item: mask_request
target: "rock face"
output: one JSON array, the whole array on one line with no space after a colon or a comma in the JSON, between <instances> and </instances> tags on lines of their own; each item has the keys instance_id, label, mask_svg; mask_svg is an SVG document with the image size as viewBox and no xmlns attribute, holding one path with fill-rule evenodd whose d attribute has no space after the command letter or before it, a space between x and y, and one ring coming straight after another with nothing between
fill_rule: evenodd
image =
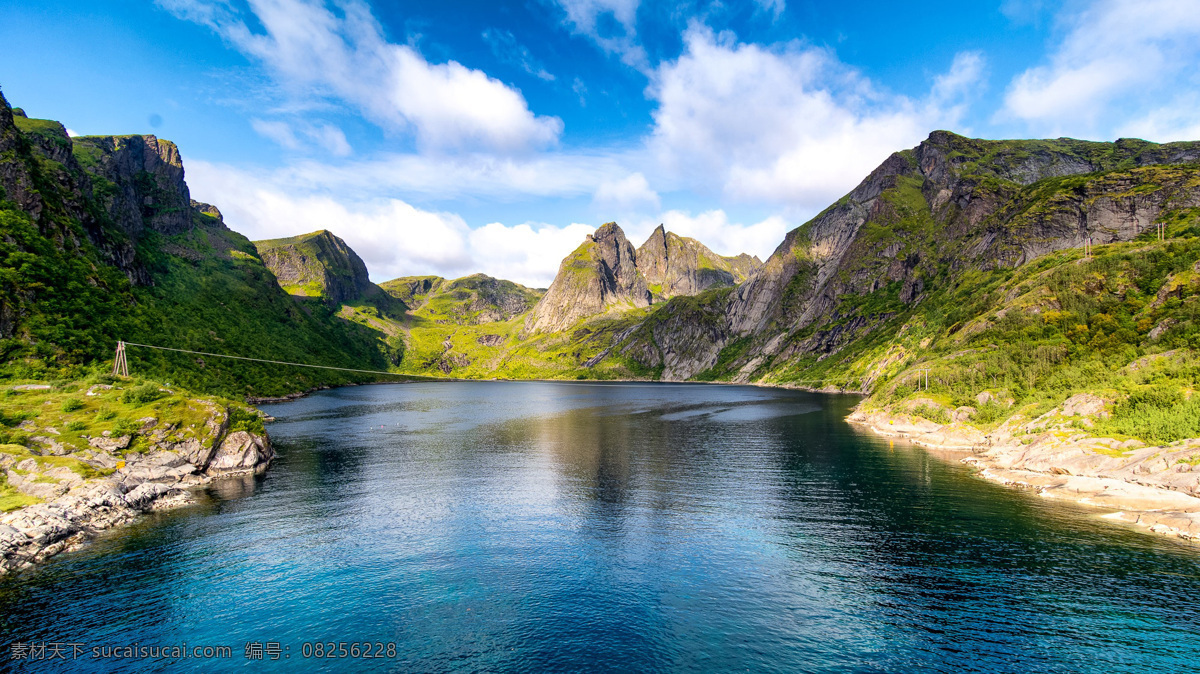
<instances>
[{"instance_id":1,"label":"rock face","mask_svg":"<svg viewBox=\"0 0 1200 674\"><path fill-rule=\"evenodd\" d=\"M179 151L174 143L152 136L131 135L127 136L86 136L73 139L82 164L94 177L94 194L112 218L130 235L136 237L147 229L168 235L184 232L192 226L192 206L188 187L184 180L184 170Z\"/></svg>"},{"instance_id":2,"label":"rock face","mask_svg":"<svg viewBox=\"0 0 1200 674\"><path fill-rule=\"evenodd\" d=\"M734 286L746 280L748 276L762 265L761 261L744 253L733 258L717 255L698 241L669 232L661 224L636 252L637 268L643 275L656 298L666 299L678 295L694 295L712 287Z\"/></svg>"},{"instance_id":3,"label":"rock face","mask_svg":"<svg viewBox=\"0 0 1200 674\"><path fill-rule=\"evenodd\" d=\"M72 242L76 233L62 226L65 220L77 221L105 262L121 270L135 284L150 285L151 275L137 255L137 244L147 231L169 236L189 231L195 226L195 214L178 149L172 142L149 135L70 137L60 122L16 116L0 93L0 191L37 222L49 239ZM112 227L119 229L125 236L112 236ZM46 190L46 183L53 184L56 189Z\"/></svg>"},{"instance_id":4,"label":"rock face","mask_svg":"<svg viewBox=\"0 0 1200 674\"><path fill-rule=\"evenodd\" d=\"M638 271L635 250L616 223L608 223L602 226L562 262L554 281L524 323L528 332L552 332L566 329L585 317L602 313L615 306L645 307L650 305L652 299L644 278Z\"/></svg>"},{"instance_id":5,"label":"rock face","mask_svg":"<svg viewBox=\"0 0 1200 674\"><path fill-rule=\"evenodd\" d=\"M284 289L294 295L324 298L333 306L362 297L377 287L371 282L364 262L344 241L327 230L321 230L313 233L288 238L258 241L254 242L264 263L270 268Z\"/></svg>"},{"instance_id":6,"label":"rock face","mask_svg":"<svg viewBox=\"0 0 1200 674\"><path fill-rule=\"evenodd\" d=\"M1046 141L984 141L939 131L913 149L895 153L846 196L801 227L789 233L770 258L728 297L726 327L713 333L718 351L736 342L740 347L728 370L736 381L751 381L804 358L824 359L872 332L905 307L918 304L927 296L931 283L950 283L967 271L1014 267L1052 251L1131 239L1150 228L1164 213L1200 207L1200 186L1190 165L1200 161L1200 142L1158 144L1133 140L1099 143L1062 139ZM630 353L644 353L649 367L668 351L683 352L693 336L686 327L681 332L656 334L654 343L628 346ZM711 359L699 357L691 366L673 370L681 379L696 375ZM693 307L683 302L659 310L665 323L671 313L688 313Z\"/></svg>"}]
</instances>

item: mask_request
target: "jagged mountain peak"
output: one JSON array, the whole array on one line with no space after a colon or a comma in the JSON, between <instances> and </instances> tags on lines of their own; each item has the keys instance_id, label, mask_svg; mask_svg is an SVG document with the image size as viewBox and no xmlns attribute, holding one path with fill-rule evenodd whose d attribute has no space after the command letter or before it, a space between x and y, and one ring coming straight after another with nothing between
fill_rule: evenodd
<instances>
[{"instance_id":1,"label":"jagged mountain peak","mask_svg":"<svg viewBox=\"0 0 1200 674\"><path fill-rule=\"evenodd\" d=\"M733 286L746 280L762 264L759 259L743 253L737 256L720 256L695 239L668 232L661 223L637 251L637 265L656 298L666 299L678 295L694 295L712 287Z\"/></svg>"},{"instance_id":2,"label":"jagged mountain peak","mask_svg":"<svg viewBox=\"0 0 1200 674\"><path fill-rule=\"evenodd\" d=\"M651 303L652 297L636 265L636 252L617 223L609 221L587 236L582 244L563 260L553 283L526 319L525 328L531 332L548 332L562 330L589 316L605 312L614 306L645 307Z\"/></svg>"}]
</instances>

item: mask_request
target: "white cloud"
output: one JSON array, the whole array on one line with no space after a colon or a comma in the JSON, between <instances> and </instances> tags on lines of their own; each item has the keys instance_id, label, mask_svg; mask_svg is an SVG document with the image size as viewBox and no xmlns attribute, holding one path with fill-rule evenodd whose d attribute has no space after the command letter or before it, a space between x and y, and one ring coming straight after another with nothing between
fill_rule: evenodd
<instances>
[{"instance_id":1,"label":"white cloud","mask_svg":"<svg viewBox=\"0 0 1200 674\"><path fill-rule=\"evenodd\" d=\"M731 33L716 34L705 26L694 24L684 34L685 49L677 60L660 65L647 92L659 102L650 146L665 174L694 189L718 189L734 200L775 202L811 211L824 207L853 187L892 152L915 145L935 128L956 127L965 109L964 97L979 84L984 62L979 53L958 54L949 72L937 78L927 99L919 101L881 91L857 71L842 64L831 51L794 42L774 47L738 43Z\"/></svg>"},{"instance_id":2,"label":"white cloud","mask_svg":"<svg viewBox=\"0 0 1200 674\"><path fill-rule=\"evenodd\" d=\"M786 6L785 0L756 0L757 4L765 11L769 12L776 18L782 15Z\"/></svg>"},{"instance_id":3,"label":"white cloud","mask_svg":"<svg viewBox=\"0 0 1200 674\"><path fill-rule=\"evenodd\" d=\"M65 129L68 136L73 137L80 135L79 133L68 127L65 128Z\"/></svg>"},{"instance_id":4,"label":"white cloud","mask_svg":"<svg viewBox=\"0 0 1200 674\"><path fill-rule=\"evenodd\" d=\"M531 287L548 287L555 275L562 259L581 244L586 236L595 230L595 226L576 223L561 227L556 225L530 223L513 226L507 226L500 223L491 223L471 231L469 239L470 246L482 270L492 276L516 281Z\"/></svg>"},{"instance_id":5,"label":"white cloud","mask_svg":"<svg viewBox=\"0 0 1200 674\"><path fill-rule=\"evenodd\" d=\"M693 216L686 211L672 210L662 214L658 220L667 230L683 236L695 238L718 254L729 256L745 253L756 256L765 261L794 226L779 216L771 216L759 222L747 225L731 222L724 210L716 209Z\"/></svg>"},{"instance_id":6,"label":"white cloud","mask_svg":"<svg viewBox=\"0 0 1200 674\"><path fill-rule=\"evenodd\" d=\"M627 214L648 208L656 210L660 207L660 197L649 185L644 175L638 171L618 180L611 180L601 183L594 194L593 202L597 209L603 210L608 209L617 214Z\"/></svg>"},{"instance_id":7,"label":"white cloud","mask_svg":"<svg viewBox=\"0 0 1200 674\"><path fill-rule=\"evenodd\" d=\"M563 130L560 118L533 115L521 94L478 70L470 69L454 61L432 65L410 45L388 43L367 4L361 0L342 0L335 15L322 0L251 0L249 7L264 32L256 32L224 0L157 0L160 4L183 18L210 26L239 51L262 62L298 98L315 95L335 97L359 109L364 115L386 130L411 129L420 147L436 150L481 147L500 152L522 151L555 143Z\"/></svg>"},{"instance_id":8,"label":"white cloud","mask_svg":"<svg viewBox=\"0 0 1200 674\"><path fill-rule=\"evenodd\" d=\"M557 78L546 69L542 63L535 57L525 45L519 43L511 32L490 28L482 32L482 38L491 48L494 56L499 60L521 68L527 73L546 81L553 81Z\"/></svg>"},{"instance_id":9,"label":"white cloud","mask_svg":"<svg viewBox=\"0 0 1200 674\"><path fill-rule=\"evenodd\" d=\"M277 120L263 120L255 118L250 120L253 129L261 135L275 142L285 149L297 151L307 148L307 144L301 141L297 134L297 131L321 148L336 156L343 157L351 155L352 150L343 132L334 125L301 123L295 124Z\"/></svg>"},{"instance_id":10,"label":"white cloud","mask_svg":"<svg viewBox=\"0 0 1200 674\"><path fill-rule=\"evenodd\" d=\"M1052 134L1067 133L1078 135L1107 132L1111 117L1152 116L1153 101L1173 98L1179 90L1195 92L1194 66L1200 56L1200 9L1194 0L1100 0L1079 13L1062 18L1065 36L1046 62L1021 73L1012 80L997 120L1021 120L1037 131Z\"/></svg>"},{"instance_id":11,"label":"white cloud","mask_svg":"<svg viewBox=\"0 0 1200 674\"><path fill-rule=\"evenodd\" d=\"M562 258L579 245L595 226L576 224L561 226L533 223L510 226L494 222L472 230L458 214L423 210L399 199L309 192L271 176L193 160L188 163L188 180L195 198L219 204L228 226L254 240L285 237L326 228L345 240L364 260L375 282L416 274L435 274L451 278L479 272L536 287L546 287L552 280Z\"/></svg>"},{"instance_id":12,"label":"white cloud","mask_svg":"<svg viewBox=\"0 0 1200 674\"><path fill-rule=\"evenodd\" d=\"M1138 118L1130 120L1118 125L1114 135L1118 137L1133 137L1162 142L1193 140L1200 140L1200 92L1184 92L1178 95L1169 104L1153 109Z\"/></svg>"},{"instance_id":13,"label":"white cloud","mask_svg":"<svg viewBox=\"0 0 1200 674\"><path fill-rule=\"evenodd\" d=\"M352 154L352 149L343 133L338 127L331 125L319 125L306 129L306 133L322 147L334 155L343 157Z\"/></svg>"},{"instance_id":14,"label":"white cloud","mask_svg":"<svg viewBox=\"0 0 1200 674\"><path fill-rule=\"evenodd\" d=\"M463 198L484 198L502 201L513 201L528 198L567 198L592 195L598 185L628 176L629 158L614 151L606 153L551 153L514 157L499 157L478 154L440 155L389 154L362 161L333 164L312 160L299 161L271 173L271 182L310 192L327 192L357 199L390 194L422 197L442 201Z\"/></svg>"},{"instance_id":15,"label":"white cloud","mask_svg":"<svg viewBox=\"0 0 1200 674\"><path fill-rule=\"evenodd\" d=\"M643 71L648 69L647 55L637 38L637 12L641 0L556 0L566 13L567 22L575 33L589 37L606 53L618 55L623 63Z\"/></svg>"},{"instance_id":16,"label":"white cloud","mask_svg":"<svg viewBox=\"0 0 1200 674\"><path fill-rule=\"evenodd\" d=\"M251 119L251 125L256 133L273 141L285 149L294 150L300 149L301 145L291 127L287 122L279 121L270 121L258 119Z\"/></svg>"}]
</instances>

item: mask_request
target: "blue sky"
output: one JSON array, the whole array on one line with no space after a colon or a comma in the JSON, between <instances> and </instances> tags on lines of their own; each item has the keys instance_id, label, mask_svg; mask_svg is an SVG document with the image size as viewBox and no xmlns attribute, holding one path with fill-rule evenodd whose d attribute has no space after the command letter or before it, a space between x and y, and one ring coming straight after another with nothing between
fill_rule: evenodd
<instances>
[{"instance_id":1,"label":"blue sky","mask_svg":"<svg viewBox=\"0 0 1200 674\"><path fill-rule=\"evenodd\" d=\"M346 239L366 261L375 281L424 272L453 276L480 271L534 285L548 285L560 259L597 225L616 219L638 245L659 222L729 255L744 251L766 257L785 234L849 190L892 151L913 146L938 127L987 138L1067 136L1105 140L1129 135L1159 141L1200 139L1200 12L1195 0L1010 0L924 3L751 0L744 2L652 2L648 0L527 0L523 2L367 2L360 0L111 0L101 3L0 0L0 89L32 116L59 119L77 134L153 133L179 143L194 197L218 205L231 227L257 239L328 228Z\"/></svg>"}]
</instances>

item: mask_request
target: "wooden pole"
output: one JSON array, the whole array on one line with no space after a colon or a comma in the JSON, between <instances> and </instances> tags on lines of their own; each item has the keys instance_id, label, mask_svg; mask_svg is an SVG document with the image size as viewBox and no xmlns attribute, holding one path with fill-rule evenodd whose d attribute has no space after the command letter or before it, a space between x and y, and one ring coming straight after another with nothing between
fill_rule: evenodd
<instances>
[{"instance_id":1,"label":"wooden pole","mask_svg":"<svg viewBox=\"0 0 1200 674\"><path fill-rule=\"evenodd\" d=\"M114 362L113 377L128 377L128 369L125 345L123 341L119 341L117 347Z\"/></svg>"}]
</instances>

